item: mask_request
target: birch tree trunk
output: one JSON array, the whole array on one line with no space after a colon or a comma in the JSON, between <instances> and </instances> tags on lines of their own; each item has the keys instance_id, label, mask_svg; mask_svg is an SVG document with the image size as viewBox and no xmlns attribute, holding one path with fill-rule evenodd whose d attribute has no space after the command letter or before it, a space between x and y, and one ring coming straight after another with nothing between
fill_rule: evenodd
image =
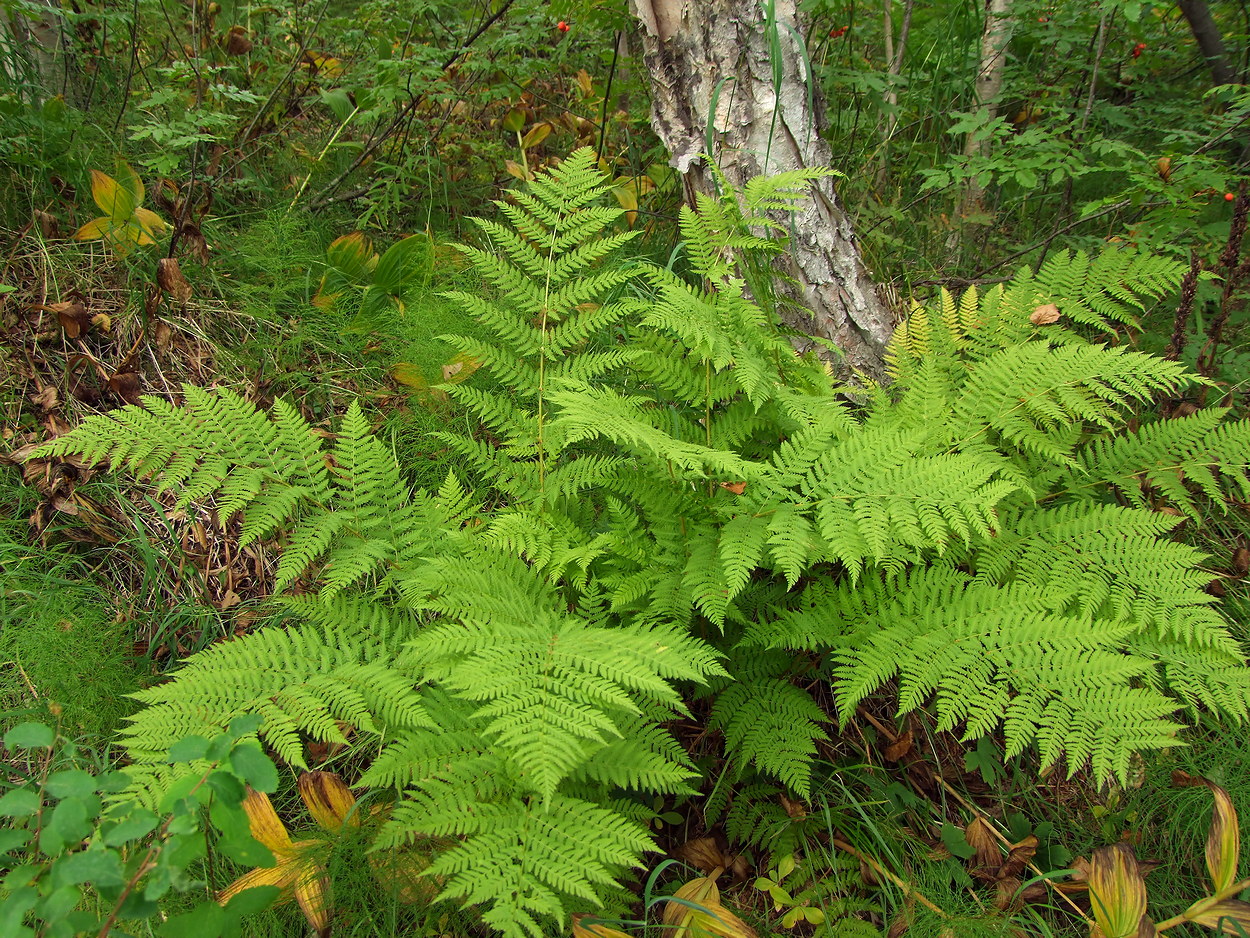
<instances>
[{"instance_id":1,"label":"birch tree trunk","mask_svg":"<svg viewBox=\"0 0 1250 938\"><path fill-rule=\"evenodd\" d=\"M985 18L980 48L980 61L975 83L975 107L986 109L991 122L996 116L1004 79L1007 47L1011 33L1010 0L984 0ZM988 154L988 140L978 139L970 132L965 143L965 156L971 157ZM973 179L965 196L965 204L969 209L979 206L982 196L981 189Z\"/></svg>"},{"instance_id":2,"label":"birch tree trunk","mask_svg":"<svg viewBox=\"0 0 1250 938\"><path fill-rule=\"evenodd\" d=\"M740 186L754 176L813 166L830 166L832 153L819 132L822 97L807 69L794 0L770 0L775 22L768 24L761 0L630 0L632 11L643 26L644 59L651 75L653 127L672 155L671 164L683 174L688 197L696 192L713 193L712 182L699 158L709 149L732 185ZM787 315L787 322L804 333L830 340L846 354L838 364L845 375L853 368L879 378L884 372L883 353L894 323L860 257L849 220L838 205L830 179L813 186L812 198L794 219L787 271L796 282L788 298L809 312Z\"/></svg>"}]
</instances>

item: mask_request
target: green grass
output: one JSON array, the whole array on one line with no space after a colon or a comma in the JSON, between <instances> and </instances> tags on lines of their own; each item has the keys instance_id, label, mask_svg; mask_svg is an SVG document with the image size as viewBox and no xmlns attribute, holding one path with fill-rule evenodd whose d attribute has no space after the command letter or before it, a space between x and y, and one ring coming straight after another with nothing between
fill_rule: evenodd
<instances>
[{"instance_id":1,"label":"green grass","mask_svg":"<svg viewBox=\"0 0 1250 938\"><path fill-rule=\"evenodd\" d=\"M0 627L0 723L6 726L29 719L58 719L65 735L103 739L113 734L122 719L135 708L125 695L140 688L150 670L132 658L131 625L117 616L117 607L84 567L82 560L67 548L26 543L25 530L26 509L33 507L31 496L14 485L14 473L6 470L0 480L0 506L7 521L0 529Z\"/></svg>"}]
</instances>

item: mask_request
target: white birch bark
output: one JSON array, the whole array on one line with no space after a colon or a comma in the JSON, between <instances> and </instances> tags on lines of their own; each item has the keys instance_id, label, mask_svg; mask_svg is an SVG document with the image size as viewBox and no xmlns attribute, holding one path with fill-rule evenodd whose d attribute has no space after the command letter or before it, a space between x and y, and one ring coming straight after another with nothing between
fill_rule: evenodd
<instances>
[{"instance_id":1,"label":"white birch bark","mask_svg":"<svg viewBox=\"0 0 1250 938\"><path fill-rule=\"evenodd\" d=\"M794 0L774 0L776 36L769 37L761 0L631 0L631 10L643 25L644 58L651 76L653 127L672 155L671 164L683 174L688 194L713 191L710 178L698 159L708 148L709 124L713 156L732 185L739 186L756 175L831 164L830 148L818 132L823 98L807 71ZM794 219L788 272L797 282L791 298L810 313L792 317L791 325L808 334L830 340L845 353L841 371L860 370L878 378L884 371L883 353L894 323L862 262L849 220L838 205L831 180L826 179L813 186L813 197Z\"/></svg>"}]
</instances>

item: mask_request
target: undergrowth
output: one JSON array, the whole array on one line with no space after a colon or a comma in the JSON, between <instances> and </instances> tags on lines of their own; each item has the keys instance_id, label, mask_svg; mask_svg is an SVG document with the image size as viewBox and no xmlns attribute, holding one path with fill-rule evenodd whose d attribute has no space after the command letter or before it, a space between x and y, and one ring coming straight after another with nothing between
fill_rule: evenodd
<instances>
[{"instance_id":1,"label":"undergrowth","mask_svg":"<svg viewBox=\"0 0 1250 938\"><path fill-rule=\"evenodd\" d=\"M124 732L135 793L153 799L176 781L163 756L186 733L210 734L238 713L261 715L260 737L287 764L307 765L306 741L373 753L358 788L394 804L374 846L426 851L443 899L458 898L504 935L538 935L570 913L628 902L622 886L654 842L646 831L654 795L691 795L701 776L672 731L693 698L705 697L727 762L702 813L740 844L765 845L775 824L757 809L783 794L811 797L813 760L833 724L848 726L870 700L891 699L898 714L928 710L938 732L1004 740L1007 759L1034 750L1043 769L1127 782L1134 752L1174 746L1181 714L1208 710L1236 723L1246 718L1250 689L1241 649L1207 592L1200 554L1168 537L1180 518L1249 493L1250 430L1214 409L1125 431L1132 407L1193 383L1180 365L1085 338L1132 325L1134 309L1176 286L1182 265L1133 253L1061 254L997 289L941 298L910 317L893 342L892 386L858 390L865 404L849 406L815 357L796 357L769 314L743 292L743 261L779 248L754 233L768 210L793 206L813 172L789 173L683 211L682 230L697 282L637 262L612 260L634 236L613 226L622 212L596 205L609 186L586 149L497 205L508 223L479 221L484 246L461 249L485 286L448 293L483 329L448 341L494 382L444 380L447 394L483 424L481 434L438 433L485 488L476 494L453 472L434 490L413 489L359 406L348 408L327 451L297 408L279 399L267 415L234 394L184 387L185 407L157 398L91 420L36 455L106 459L178 491L178 509L209 499L223 523L241 513L240 548L282 538L276 588L316 583L318 592L279 600L300 624L262 630L195 655L173 681L139 694L145 706Z\"/></svg>"}]
</instances>

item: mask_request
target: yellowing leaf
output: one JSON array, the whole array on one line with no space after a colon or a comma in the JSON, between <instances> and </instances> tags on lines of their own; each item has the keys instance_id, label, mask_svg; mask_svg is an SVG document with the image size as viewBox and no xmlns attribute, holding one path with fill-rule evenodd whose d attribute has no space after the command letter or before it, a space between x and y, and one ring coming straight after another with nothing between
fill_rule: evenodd
<instances>
[{"instance_id":1,"label":"yellowing leaf","mask_svg":"<svg viewBox=\"0 0 1250 938\"><path fill-rule=\"evenodd\" d=\"M524 167L512 160L505 160L505 168L508 173L518 179L523 181L527 181L533 177L525 171Z\"/></svg>"},{"instance_id":2,"label":"yellowing leaf","mask_svg":"<svg viewBox=\"0 0 1250 938\"><path fill-rule=\"evenodd\" d=\"M412 363L400 362L393 365L390 370L392 378L400 384L420 390L428 390L429 384L420 366Z\"/></svg>"},{"instance_id":3,"label":"yellowing leaf","mask_svg":"<svg viewBox=\"0 0 1250 938\"><path fill-rule=\"evenodd\" d=\"M141 207L137 207L134 212L134 217L141 226L149 233L154 235L159 234L166 230L168 226L164 220L154 212L148 209Z\"/></svg>"},{"instance_id":4,"label":"yellowing leaf","mask_svg":"<svg viewBox=\"0 0 1250 938\"><path fill-rule=\"evenodd\" d=\"M460 353L442 366L442 372L443 382L453 384L461 383L481 367L482 361L466 353Z\"/></svg>"},{"instance_id":5,"label":"yellowing leaf","mask_svg":"<svg viewBox=\"0 0 1250 938\"><path fill-rule=\"evenodd\" d=\"M534 125L524 136L520 145L522 149L528 150L538 145L550 135L553 129L551 123L543 122Z\"/></svg>"},{"instance_id":6,"label":"yellowing leaf","mask_svg":"<svg viewBox=\"0 0 1250 938\"><path fill-rule=\"evenodd\" d=\"M1176 770L1173 774L1173 783L1185 787L1207 787L1214 797L1214 808L1212 822L1205 849L1207 866L1212 880L1214 892L1219 893L1231 886L1236 880L1240 847L1238 814L1226 789L1202 777Z\"/></svg>"},{"instance_id":7,"label":"yellowing leaf","mask_svg":"<svg viewBox=\"0 0 1250 938\"><path fill-rule=\"evenodd\" d=\"M97 205L116 225L120 226L132 217L137 204L131 191L123 187L112 177L92 168L91 173L93 198Z\"/></svg>"},{"instance_id":8,"label":"yellowing leaf","mask_svg":"<svg viewBox=\"0 0 1250 938\"><path fill-rule=\"evenodd\" d=\"M105 238L111 227L111 219L107 217L100 217L92 220L83 225L74 233L73 238L81 241Z\"/></svg>"},{"instance_id":9,"label":"yellowing leaf","mask_svg":"<svg viewBox=\"0 0 1250 938\"><path fill-rule=\"evenodd\" d=\"M579 913L572 916L572 929L574 938L632 938L628 934L593 921L583 924L585 920L593 917Z\"/></svg>"},{"instance_id":10,"label":"yellowing leaf","mask_svg":"<svg viewBox=\"0 0 1250 938\"><path fill-rule=\"evenodd\" d=\"M506 130L513 133L517 133L521 130L525 123L525 112L518 108L513 108L504 117L501 121L501 126Z\"/></svg>"},{"instance_id":11,"label":"yellowing leaf","mask_svg":"<svg viewBox=\"0 0 1250 938\"><path fill-rule=\"evenodd\" d=\"M326 934L330 921L330 883L319 865L305 863L302 867L301 874L294 884L294 896L306 919L319 935Z\"/></svg>"},{"instance_id":12,"label":"yellowing leaf","mask_svg":"<svg viewBox=\"0 0 1250 938\"><path fill-rule=\"evenodd\" d=\"M267 795L250 789L242 805L248 818L250 831L253 837L276 855L290 855L294 849L286 828L276 814Z\"/></svg>"},{"instance_id":13,"label":"yellowing leaf","mask_svg":"<svg viewBox=\"0 0 1250 938\"><path fill-rule=\"evenodd\" d=\"M330 266L336 269L355 282L364 282L376 266L379 257L374 251L372 243L363 233L357 231L340 237L331 242L327 250L327 260Z\"/></svg>"},{"instance_id":14,"label":"yellowing leaf","mask_svg":"<svg viewBox=\"0 0 1250 938\"><path fill-rule=\"evenodd\" d=\"M585 69L580 69L576 76L576 80L583 97L589 97L593 91L593 82L591 77Z\"/></svg>"},{"instance_id":15,"label":"yellowing leaf","mask_svg":"<svg viewBox=\"0 0 1250 938\"><path fill-rule=\"evenodd\" d=\"M1089 862L1088 886L1092 913L1096 922L1089 938L1142 938L1154 934L1154 928L1145 917L1147 898L1146 887L1135 856L1131 848L1124 844L1116 844L1095 850Z\"/></svg>"},{"instance_id":16,"label":"yellowing leaf","mask_svg":"<svg viewBox=\"0 0 1250 938\"><path fill-rule=\"evenodd\" d=\"M1192 911L1203 903L1196 903L1186 915L1192 921L1223 934L1243 936L1250 933L1250 903L1230 899L1219 902L1195 912Z\"/></svg>"},{"instance_id":17,"label":"yellowing leaf","mask_svg":"<svg viewBox=\"0 0 1250 938\"><path fill-rule=\"evenodd\" d=\"M345 822L351 826L360 826L360 815L352 810L357 800L343 780L333 773L320 771L302 773L297 782L298 790L314 820L326 831L337 832Z\"/></svg>"},{"instance_id":18,"label":"yellowing leaf","mask_svg":"<svg viewBox=\"0 0 1250 938\"><path fill-rule=\"evenodd\" d=\"M721 904L715 879L720 873L719 868L712 875L695 879L681 886L674 894L674 898L685 902L668 901L664 904L663 923L673 929L669 938L756 938L756 932Z\"/></svg>"}]
</instances>

